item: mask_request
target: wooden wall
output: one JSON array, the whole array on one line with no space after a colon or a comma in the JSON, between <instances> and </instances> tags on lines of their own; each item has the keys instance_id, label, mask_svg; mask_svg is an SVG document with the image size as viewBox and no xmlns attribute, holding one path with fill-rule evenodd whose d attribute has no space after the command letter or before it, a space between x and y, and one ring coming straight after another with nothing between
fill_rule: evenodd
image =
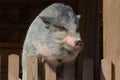
<instances>
[{"instance_id":1,"label":"wooden wall","mask_svg":"<svg viewBox=\"0 0 120 80\"><path fill-rule=\"evenodd\" d=\"M120 80L120 9L119 11L120 7L120 0L104 0L103 5L103 14L104 28L103 26L104 30L104 59L107 59L111 61L112 63L112 79L110 80Z\"/></svg>"},{"instance_id":2,"label":"wooden wall","mask_svg":"<svg viewBox=\"0 0 120 80\"><path fill-rule=\"evenodd\" d=\"M82 64L84 63L84 59L87 58L89 58L93 60L93 79L95 80L99 80L100 62L100 40L100 25L99 23L100 19L99 15L100 7L100 0L30 0L32 1L24 0L18 0L20 1L13 0L7 1L9 0L1 0L0 3L0 37L1 35L0 42L0 53L2 56L2 80L7 80L7 66L8 60L7 62L8 55L13 53L18 54L21 56L22 47L26 33L27 30L30 24L33 20L38 14L39 12L49 5L55 2L61 2L70 5L74 10L77 14L81 14L82 16L80 20L80 25L79 30L81 33L82 38L84 42L84 47L81 53L76 61L76 80L82 80L83 76L82 75L82 69L83 71Z\"/></svg>"},{"instance_id":3,"label":"wooden wall","mask_svg":"<svg viewBox=\"0 0 120 80\"><path fill-rule=\"evenodd\" d=\"M78 67L79 70L77 70L78 72L77 71L78 75L78 79L76 80L81 80L83 79L82 72L83 74L83 69L85 68L80 68L83 64L86 58L86 57L89 58L93 60L94 65L93 65L94 67L93 72L93 76L94 76L93 80L99 80L100 78L99 74L100 66L100 54L103 54L101 53L100 52L100 47L102 43L100 45L100 36L103 36L100 33L100 18L101 0L79 0L78 3L78 11L82 16L80 22L80 30L82 38L84 42L84 47L81 53L81 54L78 59L78 65L79 69ZM88 63L89 61L89 59L88 60ZM89 63L90 64L91 64L93 63ZM85 79L88 80L90 79ZM89 66L91 65L87 65Z\"/></svg>"}]
</instances>

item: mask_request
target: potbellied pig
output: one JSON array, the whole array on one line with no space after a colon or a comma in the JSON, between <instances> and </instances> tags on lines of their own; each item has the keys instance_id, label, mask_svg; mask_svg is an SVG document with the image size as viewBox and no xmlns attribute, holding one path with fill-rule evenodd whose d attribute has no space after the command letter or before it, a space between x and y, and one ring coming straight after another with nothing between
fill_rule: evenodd
<instances>
[{"instance_id":1,"label":"potbellied pig","mask_svg":"<svg viewBox=\"0 0 120 80\"><path fill-rule=\"evenodd\" d=\"M76 30L78 30L79 22L79 14L78 16L74 13L73 9L69 6L65 5L61 3L55 3L49 6L40 13L35 19L30 26L27 33L24 43L22 57L23 76L23 80L27 80L26 77L26 71L27 57L31 56L35 56L39 57L48 62L54 65L57 65L61 63L65 63L73 61L77 56L82 47L82 41L79 32Z\"/></svg>"}]
</instances>

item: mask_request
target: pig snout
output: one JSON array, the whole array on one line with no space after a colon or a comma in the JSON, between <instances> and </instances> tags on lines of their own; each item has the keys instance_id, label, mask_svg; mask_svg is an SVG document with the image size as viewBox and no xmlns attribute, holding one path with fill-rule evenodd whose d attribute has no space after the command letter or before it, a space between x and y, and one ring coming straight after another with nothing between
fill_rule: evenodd
<instances>
[{"instance_id":1,"label":"pig snout","mask_svg":"<svg viewBox=\"0 0 120 80\"><path fill-rule=\"evenodd\" d=\"M81 40L77 40L79 41L75 41L75 45L78 46L82 46L83 44Z\"/></svg>"},{"instance_id":2,"label":"pig snout","mask_svg":"<svg viewBox=\"0 0 120 80\"><path fill-rule=\"evenodd\" d=\"M69 36L68 36L64 38L64 41L69 45L75 48L77 48L81 47L83 43L82 42L80 39L77 39L73 37Z\"/></svg>"}]
</instances>

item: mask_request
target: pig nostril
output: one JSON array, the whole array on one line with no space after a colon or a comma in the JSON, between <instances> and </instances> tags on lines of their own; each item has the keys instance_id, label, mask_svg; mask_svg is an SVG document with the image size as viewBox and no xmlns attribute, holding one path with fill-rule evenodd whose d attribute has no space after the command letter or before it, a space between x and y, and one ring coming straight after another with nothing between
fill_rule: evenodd
<instances>
[{"instance_id":1,"label":"pig nostril","mask_svg":"<svg viewBox=\"0 0 120 80\"><path fill-rule=\"evenodd\" d=\"M77 41L75 42L76 46L82 46L82 41Z\"/></svg>"}]
</instances>

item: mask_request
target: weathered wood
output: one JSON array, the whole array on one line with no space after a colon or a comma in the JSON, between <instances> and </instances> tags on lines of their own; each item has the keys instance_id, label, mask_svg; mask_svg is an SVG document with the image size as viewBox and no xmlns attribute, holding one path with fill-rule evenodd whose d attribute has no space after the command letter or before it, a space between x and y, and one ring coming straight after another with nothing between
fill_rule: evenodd
<instances>
[{"instance_id":1,"label":"weathered wood","mask_svg":"<svg viewBox=\"0 0 120 80\"><path fill-rule=\"evenodd\" d=\"M36 57L28 57L27 60L27 80L38 80L38 58Z\"/></svg>"},{"instance_id":2,"label":"weathered wood","mask_svg":"<svg viewBox=\"0 0 120 80\"><path fill-rule=\"evenodd\" d=\"M8 65L8 80L18 80L19 78L19 56L14 54L10 55L9 54Z\"/></svg>"},{"instance_id":3,"label":"weathered wood","mask_svg":"<svg viewBox=\"0 0 120 80\"><path fill-rule=\"evenodd\" d=\"M99 7L98 7L100 3L98 2L103 0L77 0L78 2L77 1L78 6L77 4L78 8L78 14L82 15L81 16L80 21L80 25L79 30L81 34L82 39L84 43L84 47L82 51L82 53L81 51L78 59L78 65L77 76L77 80L82 80L82 68L81 70L82 65L82 61L83 59L86 55L92 57L90 58L94 58L94 68L95 66L94 71L96 73L93 73L97 75L93 77L95 78L93 79L98 80L100 79L99 69L100 71L99 65L100 67L100 54L101 54L99 50L100 48L99 42L100 38L99 31L100 31L99 27L100 29L99 21L100 21L99 17L100 15L98 11L99 11Z\"/></svg>"},{"instance_id":4,"label":"weathered wood","mask_svg":"<svg viewBox=\"0 0 120 80\"><path fill-rule=\"evenodd\" d=\"M101 80L112 80L112 65L111 61L107 59L103 59L102 61L101 59Z\"/></svg>"},{"instance_id":5,"label":"weathered wood","mask_svg":"<svg viewBox=\"0 0 120 80\"><path fill-rule=\"evenodd\" d=\"M81 80L93 80L94 76L93 73L94 75L94 64L93 59L89 58L85 58L83 62L83 72L82 76L83 74L83 79Z\"/></svg>"},{"instance_id":6,"label":"weathered wood","mask_svg":"<svg viewBox=\"0 0 120 80\"><path fill-rule=\"evenodd\" d=\"M13 48L22 48L23 44L23 43L18 42L20 43L10 42L1 42L0 44L0 48L10 48L8 49Z\"/></svg>"},{"instance_id":7,"label":"weathered wood","mask_svg":"<svg viewBox=\"0 0 120 80\"><path fill-rule=\"evenodd\" d=\"M116 75L112 77L114 78L112 79L115 80L120 80L120 0L103 0L103 24L104 28L103 26L104 34L104 39L103 37L104 41L103 40L104 44L104 58L109 58L112 62L115 68L113 72L113 75Z\"/></svg>"},{"instance_id":8,"label":"weathered wood","mask_svg":"<svg viewBox=\"0 0 120 80\"><path fill-rule=\"evenodd\" d=\"M0 31L6 30L5 31L5 32L10 31L8 30L12 31L16 30L14 31L20 31L18 30L22 31L26 31L28 29L29 25L28 24L24 24L20 23L22 24L18 24L12 23L14 24L10 23L9 24L5 23L7 24L0 24L1 28L0 26ZM35 10L34 8L33 11ZM1 11L1 10L0 9L0 11ZM4 13L4 10L3 11ZM11 12L12 12L12 11L11 10ZM31 14L32 14L32 13L31 12ZM11 29L11 27L12 27L12 28Z\"/></svg>"},{"instance_id":9,"label":"weathered wood","mask_svg":"<svg viewBox=\"0 0 120 80\"><path fill-rule=\"evenodd\" d=\"M64 75L63 76L64 80L75 80L75 66L73 61L72 63L64 64L64 72L63 70L64 74L63 72Z\"/></svg>"},{"instance_id":10,"label":"weathered wood","mask_svg":"<svg viewBox=\"0 0 120 80\"><path fill-rule=\"evenodd\" d=\"M12 43L11 44L8 43L9 44L5 43L5 45L3 44L3 47L2 47L2 43L0 43L0 54L1 54L1 58L2 58L1 64L2 63L1 71L2 71L1 78L2 80L8 80L8 55L10 55L10 53L14 53L18 55L21 55L21 49L22 49L22 47L21 48L18 48L18 47L17 48L14 45L12 46ZM10 47L11 45L12 47ZM13 43L14 44L14 43ZM18 45L19 46L19 45ZM8 46L9 46L9 47Z\"/></svg>"},{"instance_id":11,"label":"weathered wood","mask_svg":"<svg viewBox=\"0 0 120 80\"><path fill-rule=\"evenodd\" d=\"M7 1L9 0L5 1L0 1L0 7L3 8L38 8L43 9L49 5L56 2L65 3L70 4L68 5L72 5L72 7L76 8L76 4L75 6L76 2L75 0L39 0L35 1L33 0L28 2L28 1L23 0L21 1L22 0L15 2L17 1L11 0L13 1Z\"/></svg>"},{"instance_id":12,"label":"weathered wood","mask_svg":"<svg viewBox=\"0 0 120 80\"><path fill-rule=\"evenodd\" d=\"M1 53L0 55L0 80L1 80Z\"/></svg>"},{"instance_id":13,"label":"weathered wood","mask_svg":"<svg viewBox=\"0 0 120 80\"><path fill-rule=\"evenodd\" d=\"M46 62L45 65L45 80L57 80L56 73L56 67L55 66L51 66L51 68Z\"/></svg>"}]
</instances>

